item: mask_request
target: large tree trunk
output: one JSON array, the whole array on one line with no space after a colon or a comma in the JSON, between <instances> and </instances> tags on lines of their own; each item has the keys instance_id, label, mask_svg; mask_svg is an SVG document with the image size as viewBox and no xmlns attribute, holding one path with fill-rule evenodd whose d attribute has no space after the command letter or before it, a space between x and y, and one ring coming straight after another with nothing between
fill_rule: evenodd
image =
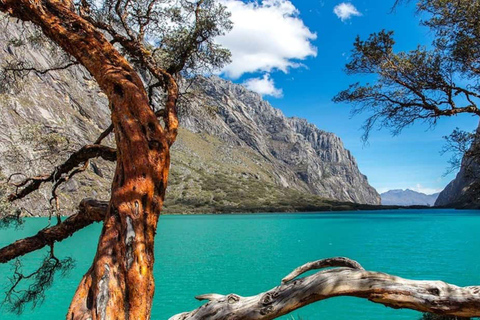
<instances>
[{"instance_id":1,"label":"large tree trunk","mask_svg":"<svg viewBox=\"0 0 480 320\"><path fill-rule=\"evenodd\" d=\"M125 59L100 32L73 11L71 0L0 0L0 10L25 21L30 21L39 26L47 36L78 60L93 76L109 99L117 147L117 165L108 209L94 262L82 281L74 297L67 316L68 320L87 319L149 319L154 290L153 268L154 262L154 238L158 219L163 202L166 187L170 161L169 147L175 138L176 128L175 118L168 131L161 127L149 105L148 98L141 79ZM176 104L176 85L172 82L169 103Z\"/></svg>"}]
</instances>

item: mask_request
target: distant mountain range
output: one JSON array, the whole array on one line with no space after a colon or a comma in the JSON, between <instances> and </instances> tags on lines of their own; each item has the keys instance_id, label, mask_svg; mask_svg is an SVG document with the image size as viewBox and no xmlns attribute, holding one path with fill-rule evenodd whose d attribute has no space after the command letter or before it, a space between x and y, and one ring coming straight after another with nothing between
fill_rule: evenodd
<instances>
[{"instance_id":1,"label":"distant mountain range","mask_svg":"<svg viewBox=\"0 0 480 320\"><path fill-rule=\"evenodd\" d=\"M397 189L395 190L390 190L386 192L381 194L382 205L391 205L408 206L417 205L434 206L435 202L440 194L437 193L429 195L408 189L405 190Z\"/></svg>"}]
</instances>

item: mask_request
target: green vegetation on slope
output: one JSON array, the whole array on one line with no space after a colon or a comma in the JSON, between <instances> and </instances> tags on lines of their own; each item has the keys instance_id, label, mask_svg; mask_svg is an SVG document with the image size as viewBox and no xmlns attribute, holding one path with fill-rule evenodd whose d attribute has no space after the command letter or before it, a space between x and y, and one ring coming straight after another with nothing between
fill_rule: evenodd
<instances>
[{"instance_id":1,"label":"green vegetation on slope","mask_svg":"<svg viewBox=\"0 0 480 320\"><path fill-rule=\"evenodd\" d=\"M233 147L210 135L201 133L194 133L181 128L178 140L172 152L172 165L169 184L167 191L164 213L220 213L243 212L285 212L372 209L379 207L332 201L307 192L286 186L274 184L275 170L269 162L247 147Z\"/></svg>"}]
</instances>

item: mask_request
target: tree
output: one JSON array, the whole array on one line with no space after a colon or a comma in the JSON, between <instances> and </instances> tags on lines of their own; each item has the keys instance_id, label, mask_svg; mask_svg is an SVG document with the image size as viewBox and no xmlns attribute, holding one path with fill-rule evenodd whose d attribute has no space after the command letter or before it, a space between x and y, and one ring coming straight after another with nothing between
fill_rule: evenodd
<instances>
[{"instance_id":1,"label":"tree","mask_svg":"<svg viewBox=\"0 0 480 320\"><path fill-rule=\"evenodd\" d=\"M210 0L188 1L172 1L150 0L140 1L118 0L94 1L84 0L75 2L70 0L24 1L1 0L0 10L11 16L38 26L47 37L90 72L108 98L111 110L112 126L92 145L85 146L73 154L51 174L27 179L19 183L17 192L9 197L10 202L23 197L38 189L44 182L54 182L52 196L59 184L79 171L82 165L95 156L117 162L111 193L111 199L106 207L93 202L81 207L86 210L57 225L53 231L40 231L38 237L23 240L2 251L2 263L14 256L49 245L64 238L93 221L103 220L104 224L94 261L78 288L68 312L68 319L145 319L149 317L154 288L152 269L154 262L153 249L155 232L167 185L170 160L169 150L177 135L178 121L176 108L179 97L178 76L213 67L220 67L229 60L229 52L212 41L231 27L225 8ZM157 87L165 92L164 108L155 114L149 98ZM101 145L102 139L114 130L117 150ZM144 70L146 81L155 80L147 88L135 68ZM93 207L107 210L100 216L90 214ZM157 114L162 116L163 127L157 119Z\"/></svg>"},{"instance_id":2,"label":"tree","mask_svg":"<svg viewBox=\"0 0 480 320\"><path fill-rule=\"evenodd\" d=\"M167 185L170 160L169 150L177 135L178 122L176 109L179 96L178 78L211 67L219 67L228 61L228 52L216 45L213 39L231 27L225 8L209 0L188 1L152 0L106 0L100 3L94 0L0 0L0 10L20 20L33 23L54 43L64 50L72 60L88 70L108 97L112 124L92 145L87 145L74 152L52 172L16 183L16 191L7 198L10 202L26 197L46 183L52 183L52 200L56 202L56 187L82 170L91 158L101 157L117 164L109 203L86 199L81 201L78 212L64 221L58 220L57 225L41 230L34 236L20 240L0 250L0 264L50 245L50 254L37 272L26 276L16 272L15 285L27 276L36 279L35 284L19 302L32 301L53 278L52 272L69 268L69 261L60 261L54 256L53 245L95 221L104 222L93 264L82 279L68 311L67 319L149 319L154 287L152 270L154 265L153 249L155 232ZM212 301L195 311L175 316L171 319L273 319L315 301L341 295L357 296L396 308L405 308L459 316L480 316L480 287L461 288L440 282L407 280L379 273L366 271L356 262L345 258L333 258L312 262L300 267L283 279L281 285L267 292L248 298L232 295L224 296L213 294L197 297ZM154 91L159 89L164 93L163 109L155 110L151 99ZM111 131L115 133L116 150L100 144ZM48 72L48 70L34 70L21 64L9 68L8 72ZM323 271L301 279L295 279L304 272L325 267L342 267ZM19 213L14 211L7 216L15 220Z\"/></svg>"},{"instance_id":3,"label":"tree","mask_svg":"<svg viewBox=\"0 0 480 320\"><path fill-rule=\"evenodd\" d=\"M480 315L479 298L480 287L467 287L461 288L438 281L422 281L408 280L382 273L366 271L358 262L342 257L337 257L308 263L297 268L283 278L280 285L266 292L250 297L242 297L235 294L226 295L210 294L197 296L197 300L208 300L208 303L195 310L173 316L169 320L210 320L231 319L268 320L277 318L299 308L314 302L338 296L351 296L363 298L394 308L407 308L424 312L461 317L474 317ZM312 275L297 279L297 277L309 271L329 267L335 268L318 272Z\"/></svg>"},{"instance_id":4,"label":"tree","mask_svg":"<svg viewBox=\"0 0 480 320\"><path fill-rule=\"evenodd\" d=\"M367 40L356 38L351 60L346 66L347 75L367 75L376 79L371 83L354 83L334 97L335 102L345 102L353 105L352 115L367 112L368 116L363 126L364 131L363 140L367 141L372 128L376 126L390 129L393 135L397 135L406 127L416 122L422 122L433 127L441 117L452 117L461 114L480 116L479 102L480 98L480 17L480 2L467 0L452 1L448 0L418 0L417 5L418 13L425 18L421 23L430 28L435 38L430 48L419 46L414 50L395 53L394 48L395 43L393 31L382 31L371 34ZM478 144L480 140L479 131L467 132L457 128L449 136L445 136L446 144L441 153L452 153L446 174L462 168L465 176L476 185L480 161ZM471 187L469 192L474 192L475 188Z\"/></svg>"},{"instance_id":5,"label":"tree","mask_svg":"<svg viewBox=\"0 0 480 320\"><path fill-rule=\"evenodd\" d=\"M420 120L433 126L440 117L449 117L464 113L479 116L478 104L480 97L480 52L479 48L480 24L480 2L467 0L452 1L438 0L420 0L417 4L418 12L427 17L422 23L430 28L435 37L431 49L419 46L413 51L394 53L394 45L393 32L384 30L373 34L366 40L356 39L351 60L346 66L347 74L368 75L375 77L374 83L353 84L334 98L334 102L346 102L354 105L353 114L368 112L369 116L363 127L365 131L364 139L367 139L372 128L377 125L391 129L393 134L398 134L404 128ZM452 135L450 140L454 142L458 135Z\"/></svg>"}]
</instances>

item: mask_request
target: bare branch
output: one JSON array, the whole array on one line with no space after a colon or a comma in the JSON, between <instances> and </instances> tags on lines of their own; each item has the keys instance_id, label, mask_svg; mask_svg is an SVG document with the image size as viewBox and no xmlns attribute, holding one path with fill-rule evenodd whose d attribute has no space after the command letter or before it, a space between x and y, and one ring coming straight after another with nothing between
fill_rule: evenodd
<instances>
[{"instance_id":1,"label":"bare branch","mask_svg":"<svg viewBox=\"0 0 480 320\"><path fill-rule=\"evenodd\" d=\"M210 294L196 297L203 300L211 301L195 310L172 316L170 320L218 320L222 319L255 320L267 320L274 319L314 302L338 296L350 296L363 298L394 308L406 308L424 312L462 317L480 317L480 286L470 287L460 287L439 281L426 281L410 280L387 274L363 270L357 262L344 258L333 258L306 264L290 274L286 279L292 279L298 274L313 267L344 265L350 265L354 268L340 268L325 270L304 278L285 283L266 292L250 297L242 297L235 294L224 295Z\"/></svg>"},{"instance_id":2,"label":"bare branch","mask_svg":"<svg viewBox=\"0 0 480 320\"><path fill-rule=\"evenodd\" d=\"M50 253L46 256L38 269L30 274L24 274L22 271L22 265L19 259L16 260L14 266L15 267L13 275L10 279L11 285L5 296L4 304L14 313L21 314L27 303L33 303L34 306L45 298L45 291L52 285L56 273L60 271L63 276L74 267L74 261L72 258L68 258L61 260L54 255L54 246L50 245ZM26 286L25 281L30 279L30 285Z\"/></svg>"},{"instance_id":3,"label":"bare branch","mask_svg":"<svg viewBox=\"0 0 480 320\"><path fill-rule=\"evenodd\" d=\"M296 278L300 275L312 270L316 270L325 268L330 267L346 267L355 269L364 270L362 266L357 262L348 258L342 257L336 257L334 258L324 259L308 263L305 264L297 268L288 275L282 279L282 283L286 283Z\"/></svg>"},{"instance_id":4,"label":"bare branch","mask_svg":"<svg viewBox=\"0 0 480 320\"><path fill-rule=\"evenodd\" d=\"M110 124L110 126L105 129L100 135L94 143L96 145L100 145L101 143L106 137L112 133L114 128L112 124Z\"/></svg>"},{"instance_id":5,"label":"bare branch","mask_svg":"<svg viewBox=\"0 0 480 320\"><path fill-rule=\"evenodd\" d=\"M69 180L78 173L85 171L88 165L88 160L95 158L100 157L108 161L116 161L116 149L101 145L99 144L114 130L113 125L111 125L102 132L93 145L86 145L74 153L62 164L56 167L52 173L31 178L27 178L17 183L12 183L11 180L14 175L19 175L19 173L10 176L7 182L13 184L18 190L7 198L9 201L13 201L24 198L31 193L39 189L43 183L51 182L54 184L52 188L52 197L49 201L55 201L56 210L58 211L58 206L56 192L57 188L63 183ZM158 117L165 117L166 114L165 109L160 109L154 113Z\"/></svg>"},{"instance_id":6,"label":"bare branch","mask_svg":"<svg viewBox=\"0 0 480 320\"><path fill-rule=\"evenodd\" d=\"M0 250L0 263L5 263L11 260L40 249L47 246L63 240L69 237L77 231L95 222L103 221L107 211L108 205L107 203L91 199L83 199L80 204L78 213L74 214L58 225L41 230L34 236L17 241L1 249Z\"/></svg>"},{"instance_id":7,"label":"bare branch","mask_svg":"<svg viewBox=\"0 0 480 320\"><path fill-rule=\"evenodd\" d=\"M50 174L27 179L15 185L17 187L17 191L8 197L9 201L14 201L25 197L34 191L40 188L41 185L46 182L55 182L61 180L63 175L69 173L78 166L93 158L100 157L108 161L116 161L116 150L107 146L97 145L87 145L71 155L64 163L59 166ZM24 188L19 191L18 188Z\"/></svg>"},{"instance_id":8,"label":"bare branch","mask_svg":"<svg viewBox=\"0 0 480 320\"><path fill-rule=\"evenodd\" d=\"M18 73L22 73L27 74L31 72L34 72L40 75L43 75L53 71L58 71L67 69L71 67L79 64L78 62L74 61L61 66L57 66L45 69L38 69L34 67L29 67L25 66L22 62L18 62L16 66L8 66L3 68L4 71Z\"/></svg>"}]
</instances>

